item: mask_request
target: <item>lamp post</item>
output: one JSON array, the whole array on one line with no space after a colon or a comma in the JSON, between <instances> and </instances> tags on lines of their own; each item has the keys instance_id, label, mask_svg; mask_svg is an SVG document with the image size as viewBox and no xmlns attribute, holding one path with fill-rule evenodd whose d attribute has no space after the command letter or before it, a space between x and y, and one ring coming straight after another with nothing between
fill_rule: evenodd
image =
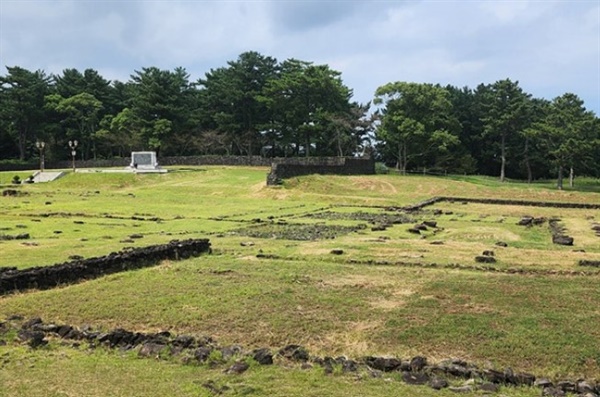
<instances>
[{"instance_id":1,"label":"lamp post","mask_svg":"<svg viewBox=\"0 0 600 397\"><path fill-rule=\"evenodd\" d=\"M35 145L39 151L40 155L40 172L43 172L44 170L44 155L45 145L46 145L44 141L38 141L40 140L36 141Z\"/></svg>"},{"instance_id":2,"label":"lamp post","mask_svg":"<svg viewBox=\"0 0 600 397\"><path fill-rule=\"evenodd\" d=\"M68 141L69 148L71 149L72 163L73 172L77 171L76 170L75 165L76 149L78 145L78 140Z\"/></svg>"}]
</instances>

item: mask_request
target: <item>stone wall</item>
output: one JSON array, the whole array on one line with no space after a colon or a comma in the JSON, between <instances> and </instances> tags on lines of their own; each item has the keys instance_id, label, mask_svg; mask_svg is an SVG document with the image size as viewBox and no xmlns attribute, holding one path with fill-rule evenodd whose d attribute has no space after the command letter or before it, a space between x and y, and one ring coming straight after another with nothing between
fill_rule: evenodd
<instances>
[{"instance_id":1,"label":"stone wall","mask_svg":"<svg viewBox=\"0 0 600 397\"><path fill-rule=\"evenodd\" d=\"M248 166L270 166L272 159L259 156L226 156L207 155L203 156L184 156L160 157L157 159L159 166L180 166L211 165ZM76 160L76 168L97 168L120 167L128 167L131 162L131 157L119 158L95 160ZM16 171L39 170L39 162L31 162L26 164L0 164L0 171ZM72 161L58 161L56 162L45 162L45 169L68 169L72 168Z\"/></svg>"},{"instance_id":2,"label":"stone wall","mask_svg":"<svg viewBox=\"0 0 600 397\"><path fill-rule=\"evenodd\" d=\"M239 166L270 166L272 159L259 156L228 156L206 155L205 156L165 157L158 158L159 165L164 166L195 165L216 165Z\"/></svg>"},{"instance_id":3,"label":"stone wall","mask_svg":"<svg viewBox=\"0 0 600 397\"><path fill-rule=\"evenodd\" d=\"M556 202L531 201L523 200L502 199L484 198L449 197L438 196L423 201L414 205L404 207L402 208L408 211L412 211L419 210L425 207L441 202L477 203L481 204L500 205L530 206L535 207L561 208L580 209L600 209L600 204L582 203Z\"/></svg>"},{"instance_id":4,"label":"stone wall","mask_svg":"<svg viewBox=\"0 0 600 397\"><path fill-rule=\"evenodd\" d=\"M267 185L275 185L280 184L283 179L312 174L318 174L325 175L329 174L342 175L370 175L375 174L375 162L371 159L337 157L311 157L307 158L289 158L285 159L279 158L273 159L271 166L271 171L267 177Z\"/></svg>"},{"instance_id":5,"label":"stone wall","mask_svg":"<svg viewBox=\"0 0 600 397\"><path fill-rule=\"evenodd\" d=\"M282 158L267 158L259 156L225 156L207 155L198 156L160 157L158 161L159 166L191 166L214 165L237 166L259 166L266 167L271 166L271 171L267 178L267 185L280 184L283 179L310 174L363 175L375 174L375 162L371 159L335 157ZM128 167L131 161L129 157L99 160L76 160L77 169L91 168ZM27 164L0 164L0 171L23 171L39 169L39 163L34 162ZM45 169L70 169L72 165L71 161L61 161L59 162L46 162Z\"/></svg>"},{"instance_id":6,"label":"stone wall","mask_svg":"<svg viewBox=\"0 0 600 397\"><path fill-rule=\"evenodd\" d=\"M74 283L86 279L91 279L118 272L153 266L167 259L175 260L184 259L204 253L210 252L210 243L208 239L191 239L182 241L174 240L164 245L157 245L122 251L99 257L71 261L51 266L37 267L19 270L13 267L7 268L0 268L0 295L34 288L41 289L50 289L63 284Z\"/></svg>"}]
</instances>

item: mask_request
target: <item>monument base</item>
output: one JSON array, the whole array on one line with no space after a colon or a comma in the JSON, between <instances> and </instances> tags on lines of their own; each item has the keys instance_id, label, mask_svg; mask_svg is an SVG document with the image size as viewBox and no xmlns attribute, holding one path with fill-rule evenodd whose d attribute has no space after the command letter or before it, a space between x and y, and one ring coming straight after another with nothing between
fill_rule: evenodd
<instances>
[{"instance_id":1,"label":"monument base","mask_svg":"<svg viewBox=\"0 0 600 397\"><path fill-rule=\"evenodd\" d=\"M169 172L159 167L156 158L156 152L150 151L146 152L132 152L131 158L131 162L129 168L135 173L164 173Z\"/></svg>"},{"instance_id":2,"label":"monument base","mask_svg":"<svg viewBox=\"0 0 600 397\"><path fill-rule=\"evenodd\" d=\"M138 174L139 173L167 173L168 171L169 170L165 169L158 167L153 169L143 168L137 168L137 169L129 167L129 170L134 173Z\"/></svg>"}]
</instances>

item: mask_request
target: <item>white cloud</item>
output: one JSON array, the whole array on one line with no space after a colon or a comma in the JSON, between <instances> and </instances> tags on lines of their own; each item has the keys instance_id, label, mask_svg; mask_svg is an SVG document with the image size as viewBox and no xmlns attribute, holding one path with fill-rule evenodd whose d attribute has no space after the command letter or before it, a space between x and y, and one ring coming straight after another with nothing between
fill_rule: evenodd
<instances>
[{"instance_id":1,"label":"white cloud","mask_svg":"<svg viewBox=\"0 0 600 397\"><path fill-rule=\"evenodd\" d=\"M362 102L370 100L376 87L391 81L418 81L471 87L505 78L517 80L535 96L550 97L573 91L600 115L600 60L600 6L597 1L559 1L510 0L451 1L429 0L422 1L304 0L276 1L141 0L135 1L82 0L76 1L0 0L0 60L5 65L16 65L56 73L65 68L94 68L108 74L106 78L124 80L141 67L155 66L168 69L183 65L195 79L212 69L223 66L244 51L254 50L281 60L292 57L330 66L342 72L345 83L354 90L356 99Z\"/></svg>"}]
</instances>

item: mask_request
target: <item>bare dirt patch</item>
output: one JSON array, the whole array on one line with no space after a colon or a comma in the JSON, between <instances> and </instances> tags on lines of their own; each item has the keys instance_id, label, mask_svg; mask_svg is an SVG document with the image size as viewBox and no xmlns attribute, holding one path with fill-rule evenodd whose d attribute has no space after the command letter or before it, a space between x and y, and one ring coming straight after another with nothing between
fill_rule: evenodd
<instances>
[{"instance_id":1,"label":"bare dirt patch","mask_svg":"<svg viewBox=\"0 0 600 397\"><path fill-rule=\"evenodd\" d=\"M240 229L234 231L240 235L256 238L267 238L306 241L333 239L339 236L366 229L366 225L348 226L317 224L286 224L269 223Z\"/></svg>"},{"instance_id":2,"label":"bare dirt patch","mask_svg":"<svg viewBox=\"0 0 600 397\"><path fill-rule=\"evenodd\" d=\"M386 195L393 194L397 194L398 192L395 186L391 183L387 181L379 179L374 179L371 177L354 177L352 178L354 185L362 190L366 190L374 192L379 192Z\"/></svg>"},{"instance_id":3,"label":"bare dirt patch","mask_svg":"<svg viewBox=\"0 0 600 397\"><path fill-rule=\"evenodd\" d=\"M517 234L512 232L502 227L480 226L476 226L472 227L462 227L455 229L449 228L446 230L445 237L451 240L482 241L486 240L509 241L518 241L522 238Z\"/></svg>"}]
</instances>

